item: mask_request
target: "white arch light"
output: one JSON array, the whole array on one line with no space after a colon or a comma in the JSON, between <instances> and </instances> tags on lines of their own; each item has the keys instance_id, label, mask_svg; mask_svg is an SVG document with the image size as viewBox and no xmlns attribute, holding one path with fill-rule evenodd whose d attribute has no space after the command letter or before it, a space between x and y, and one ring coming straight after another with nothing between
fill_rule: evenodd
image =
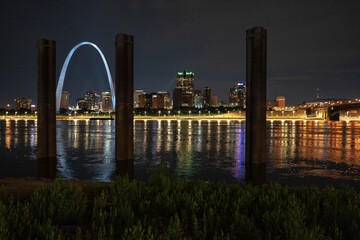
<instances>
[{"instance_id":1,"label":"white arch light","mask_svg":"<svg viewBox=\"0 0 360 240\"><path fill-rule=\"evenodd\" d=\"M104 55L103 55L102 51L98 48L98 46L93 43L89 42L82 42L73 47L73 48L69 53L64 63L60 74L58 83L56 91L56 111L59 112L60 108L62 89L63 91L63 86L64 80L66 73L67 68L73 54L79 47L85 45L89 45L93 47L97 50L101 57L103 61L106 70L109 83L111 92L112 98L113 109L115 110L115 97L114 86L111 75L109 67Z\"/></svg>"}]
</instances>

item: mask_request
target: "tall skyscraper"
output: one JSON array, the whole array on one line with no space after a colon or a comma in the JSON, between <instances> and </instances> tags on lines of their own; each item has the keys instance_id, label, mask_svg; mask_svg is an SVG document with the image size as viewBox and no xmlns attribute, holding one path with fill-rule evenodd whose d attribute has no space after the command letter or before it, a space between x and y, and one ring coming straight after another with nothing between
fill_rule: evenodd
<instances>
[{"instance_id":1,"label":"tall skyscraper","mask_svg":"<svg viewBox=\"0 0 360 240\"><path fill-rule=\"evenodd\" d=\"M69 92L65 91L63 91L61 97L60 109L69 109L69 100L70 96Z\"/></svg>"},{"instance_id":2,"label":"tall skyscraper","mask_svg":"<svg viewBox=\"0 0 360 240\"><path fill-rule=\"evenodd\" d=\"M86 91L85 97L84 100L90 103L90 109L96 111L100 110L100 106L101 96L95 91Z\"/></svg>"},{"instance_id":3,"label":"tall skyscraper","mask_svg":"<svg viewBox=\"0 0 360 240\"><path fill-rule=\"evenodd\" d=\"M112 112L113 110L113 106L111 93L109 92L102 92L102 112Z\"/></svg>"},{"instance_id":4,"label":"tall skyscraper","mask_svg":"<svg viewBox=\"0 0 360 240\"><path fill-rule=\"evenodd\" d=\"M173 99L174 107L191 107L193 106L194 98L194 74L193 72L189 72L183 71L185 72L178 72L177 75L177 86L173 91Z\"/></svg>"},{"instance_id":5,"label":"tall skyscraper","mask_svg":"<svg viewBox=\"0 0 360 240\"><path fill-rule=\"evenodd\" d=\"M139 108L140 101L139 97L141 96L139 95L147 94L142 90L135 90L134 93L134 108Z\"/></svg>"},{"instance_id":6,"label":"tall skyscraper","mask_svg":"<svg viewBox=\"0 0 360 240\"><path fill-rule=\"evenodd\" d=\"M245 108L246 106L246 85L243 83L237 83L230 89L229 98L229 105L232 106L237 106Z\"/></svg>"},{"instance_id":7,"label":"tall skyscraper","mask_svg":"<svg viewBox=\"0 0 360 240\"><path fill-rule=\"evenodd\" d=\"M204 100L203 106L204 108L212 106L211 105L211 88L209 87L204 87L203 92L203 102Z\"/></svg>"}]
</instances>

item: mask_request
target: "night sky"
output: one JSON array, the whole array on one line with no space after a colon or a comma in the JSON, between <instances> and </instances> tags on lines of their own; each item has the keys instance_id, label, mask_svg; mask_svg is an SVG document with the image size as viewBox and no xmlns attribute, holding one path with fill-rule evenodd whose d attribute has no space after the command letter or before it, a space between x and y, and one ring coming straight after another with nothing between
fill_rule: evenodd
<instances>
[{"instance_id":1,"label":"night sky","mask_svg":"<svg viewBox=\"0 0 360 240\"><path fill-rule=\"evenodd\" d=\"M115 71L114 64L115 35L120 32L135 35L135 89L142 89L147 92L163 90L171 93L176 84L176 72L185 70L195 72L195 89L201 89L208 85L220 100L228 100L229 89L238 81L245 81L245 40L246 30L255 26L264 26L268 32L268 96L269 100L281 95L285 96L287 105L299 103L316 98L316 88L320 89L320 98L360 98L360 0L334 1L329 0L321 1L308 0L294 1L272 1L206 0L202 1L190 0L175 1L165 0L139 0L117 1L113 0L91 1L32 1L0 0L0 107L13 102L14 98L29 97L36 103L37 80L36 69L36 42L38 38L55 39L57 46L57 79L68 52L79 42L90 41L98 45L106 57L113 75ZM104 66L96 50L89 46L83 46L76 51L70 63L65 80L64 89L70 92L72 105L87 90L108 91L109 87Z\"/></svg>"}]
</instances>

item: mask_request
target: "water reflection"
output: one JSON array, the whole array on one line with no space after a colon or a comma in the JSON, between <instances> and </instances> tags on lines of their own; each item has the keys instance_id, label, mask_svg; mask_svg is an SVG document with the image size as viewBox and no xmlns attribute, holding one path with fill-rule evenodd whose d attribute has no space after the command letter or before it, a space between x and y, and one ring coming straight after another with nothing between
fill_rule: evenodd
<instances>
[{"instance_id":1,"label":"water reflection","mask_svg":"<svg viewBox=\"0 0 360 240\"><path fill-rule=\"evenodd\" d=\"M360 149L359 139L360 131L358 123L349 124L340 122L305 122L296 122L293 127L288 128L286 124L280 126L275 123L270 129L270 145L269 147L271 156L268 161L269 163L268 168L273 172L277 172L287 176L296 176L300 177L313 176L320 176L332 178L339 178L355 180L359 180L358 174L354 175L354 172L359 173Z\"/></svg>"},{"instance_id":2,"label":"water reflection","mask_svg":"<svg viewBox=\"0 0 360 240\"><path fill-rule=\"evenodd\" d=\"M198 121L163 120L164 121L152 120L145 121L135 120L134 125L135 178L143 178L145 168L163 164L180 178L234 181L243 182L245 178L245 121L211 120ZM267 121L267 180L272 180L314 177L359 181L360 157L360 123L356 122L292 121L275 121ZM117 170L114 159L115 155L115 122L110 120L98 121L77 120L79 121L57 121L57 166L58 174L66 178L95 179L102 181L109 181ZM3 120L0 124L0 176L36 176L36 169L37 121Z\"/></svg>"}]
</instances>

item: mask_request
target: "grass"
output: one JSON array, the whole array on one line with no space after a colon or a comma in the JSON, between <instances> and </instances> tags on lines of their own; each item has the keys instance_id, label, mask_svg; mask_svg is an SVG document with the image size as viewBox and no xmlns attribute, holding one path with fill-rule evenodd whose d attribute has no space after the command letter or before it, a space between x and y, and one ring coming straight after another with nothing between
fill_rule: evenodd
<instances>
[{"instance_id":1,"label":"grass","mask_svg":"<svg viewBox=\"0 0 360 240\"><path fill-rule=\"evenodd\" d=\"M118 178L107 188L97 188L94 182L94 194L87 196L79 185L57 179L50 188L41 187L35 191L31 197L15 198L9 195L4 188L0 188L0 239L194 239L360 239L360 194L349 188L342 189L309 187L292 187L275 184L259 186L219 183L211 183L204 181L180 181L166 175L165 169L153 169L148 181L129 181L126 177Z\"/></svg>"}]
</instances>

